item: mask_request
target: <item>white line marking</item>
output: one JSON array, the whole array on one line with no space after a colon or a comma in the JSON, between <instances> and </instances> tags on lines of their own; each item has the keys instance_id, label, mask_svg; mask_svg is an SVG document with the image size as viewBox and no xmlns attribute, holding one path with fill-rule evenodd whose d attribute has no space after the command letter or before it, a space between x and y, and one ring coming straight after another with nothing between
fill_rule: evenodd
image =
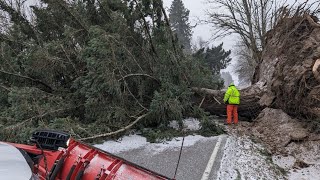
<instances>
[{"instance_id":1,"label":"white line marking","mask_svg":"<svg viewBox=\"0 0 320 180\"><path fill-rule=\"evenodd\" d=\"M201 180L208 180L209 178L210 173L212 169L213 165L217 155L218 151L219 150L222 138L222 136L220 136L219 139L218 139L213 151L207 165L202 177Z\"/></svg>"}]
</instances>

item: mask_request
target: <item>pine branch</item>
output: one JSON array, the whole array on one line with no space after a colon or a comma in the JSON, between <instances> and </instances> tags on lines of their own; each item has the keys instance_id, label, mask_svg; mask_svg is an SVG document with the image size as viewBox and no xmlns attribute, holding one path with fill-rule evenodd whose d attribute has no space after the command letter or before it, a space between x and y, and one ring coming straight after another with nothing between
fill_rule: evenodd
<instances>
[{"instance_id":1,"label":"pine branch","mask_svg":"<svg viewBox=\"0 0 320 180\"><path fill-rule=\"evenodd\" d=\"M124 80L130 77L139 76L149 77L149 78L153 79L158 82L160 83L160 80L148 74L145 74L138 73L134 74L128 74L124 76L120 79L118 81Z\"/></svg>"},{"instance_id":2,"label":"pine branch","mask_svg":"<svg viewBox=\"0 0 320 180\"><path fill-rule=\"evenodd\" d=\"M11 89L8 87L4 85L0 84L0 88L1 88L9 92L11 92Z\"/></svg>"},{"instance_id":3,"label":"pine branch","mask_svg":"<svg viewBox=\"0 0 320 180\"><path fill-rule=\"evenodd\" d=\"M158 56L158 55L155 48L152 38L150 30L148 26L148 24L143 14L139 8L139 10L141 18L142 19L144 23L144 27L146 32L148 36L152 51L153 51L156 56ZM137 6L140 6L138 2L135 0L134 0Z\"/></svg>"},{"instance_id":4,"label":"pine branch","mask_svg":"<svg viewBox=\"0 0 320 180\"><path fill-rule=\"evenodd\" d=\"M15 10L12 6L8 5L5 1L1 0L0 1L0 6L1 10L2 10L8 13L11 17L11 21L12 21L17 24L21 25L22 29L22 30L24 33L26 35L30 37L31 37L38 42L39 42L38 38L35 31L27 19L21 15L21 13Z\"/></svg>"},{"instance_id":5,"label":"pine branch","mask_svg":"<svg viewBox=\"0 0 320 180\"><path fill-rule=\"evenodd\" d=\"M63 108L51 111L41 114L34 116L30 118L26 119L21 122L18 123L4 128L4 130L13 130L20 127L29 122L33 122L31 121L41 118L43 118L52 114L60 112L65 112L67 110L74 109L74 107L72 108Z\"/></svg>"},{"instance_id":6,"label":"pine branch","mask_svg":"<svg viewBox=\"0 0 320 180\"><path fill-rule=\"evenodd\" d=\"M14 73L3 71L5 70L0 70L0 74L6 74L4 75L14 76L19 78L28 80L32 82L33 83L39 84L45 87L46 91L46 92L50 92L50 94L53 90L53 88L47 84L37 79L34 79L28 76L26 76Z\"/></svg>"},{"instance_id":7,"label":"pine branch","mask_svg":"<svg viewBox=\"0 0 320 180\"><path fill-rule=\"evenodd\" d=\"M165 10L163 6L163 3L161 6L162 14L163 12L164 16L166 23L170 30L169 30L172 42L172 43L174 50L174 51L177 56L177 50L175 38L171 29L170 22Z\"/></svg>"},{"instance_id":8,"label":"pine branch","mask_svg":"<svg viewBox=\"0 0 320 180\"><path fill-rule=\"evenodd\" d=\"M102 134L97 135L89 137L78 139L82 141L91 140L95 139L109 136L118 134L125 131L129 129L136 124L141 120L147 116L148 114L148 113L140 116L134 121L130 124L116 131Z\"/></svg>"}]
</instances>

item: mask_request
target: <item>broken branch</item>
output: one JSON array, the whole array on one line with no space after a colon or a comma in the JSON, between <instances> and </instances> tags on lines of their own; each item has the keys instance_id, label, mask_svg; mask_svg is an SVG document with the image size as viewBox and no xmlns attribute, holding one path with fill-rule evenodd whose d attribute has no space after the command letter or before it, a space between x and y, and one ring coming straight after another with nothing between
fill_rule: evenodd
<instances>
[{"instance_id":1,"label":"broken branch","mask_svg":"<svg viewBox=\"0 0 320 180\"><path fill-rule=\"evenodd\" d=\"M140 116L134 121L130 124L116 131L102 134L97 135L89 137L78 139L82 141L95 139L103 137L105 137L117 134L125 131L129 129L137 123L142 119L146 117L149 114L145 114L141 116Z\"/></svg>"}]
</instances>

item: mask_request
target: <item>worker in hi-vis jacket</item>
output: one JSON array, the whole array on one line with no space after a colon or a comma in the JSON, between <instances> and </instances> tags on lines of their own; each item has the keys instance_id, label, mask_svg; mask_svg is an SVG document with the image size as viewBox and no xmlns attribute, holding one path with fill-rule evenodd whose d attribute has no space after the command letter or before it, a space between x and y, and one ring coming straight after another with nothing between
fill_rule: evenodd
<instances>
[{"instance_id":1,"label":"worker in hi-vis jacket","mask_svg":"<svg viewBox=\"0 0 320 180\"><path fill-rule=\"evenodd\" d=\"M226 92L224 96L224 101L226 105L227 103L227 124L231 124L232 122L232 117L233 115L234 124L237 124L238 122L238 106L240 103L240 94L238 90L235 86L234 83L231 83Z\"/></svg>"}]
</instances>

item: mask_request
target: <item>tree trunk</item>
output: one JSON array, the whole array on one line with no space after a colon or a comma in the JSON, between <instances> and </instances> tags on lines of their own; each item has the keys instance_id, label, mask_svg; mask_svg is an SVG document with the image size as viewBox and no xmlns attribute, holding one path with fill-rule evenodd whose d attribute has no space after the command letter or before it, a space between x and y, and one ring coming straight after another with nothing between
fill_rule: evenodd
<instances>
[{"instance_id":1,"label":"tree trunk","mask_svg":"<svg viewBox=\"0 0 320 180\"><path fill-rule=\"evenodd\" d=\"M223 96L224 98L225 91L221 90L215 90L203 88L193 88L191 89L195 92L193 101L195 104L199 104L205 111L211 113L209 114L221 116L222 115L226 115L226 106L223 101ZM264 107L259 104L261 97L265 90L260 88L258 85L254 85L244 89L239 90L240 94L240 103L238 111L239 116L250 120L256 118L260 112L261 112Z\"/></svg>"}]
</instances>

